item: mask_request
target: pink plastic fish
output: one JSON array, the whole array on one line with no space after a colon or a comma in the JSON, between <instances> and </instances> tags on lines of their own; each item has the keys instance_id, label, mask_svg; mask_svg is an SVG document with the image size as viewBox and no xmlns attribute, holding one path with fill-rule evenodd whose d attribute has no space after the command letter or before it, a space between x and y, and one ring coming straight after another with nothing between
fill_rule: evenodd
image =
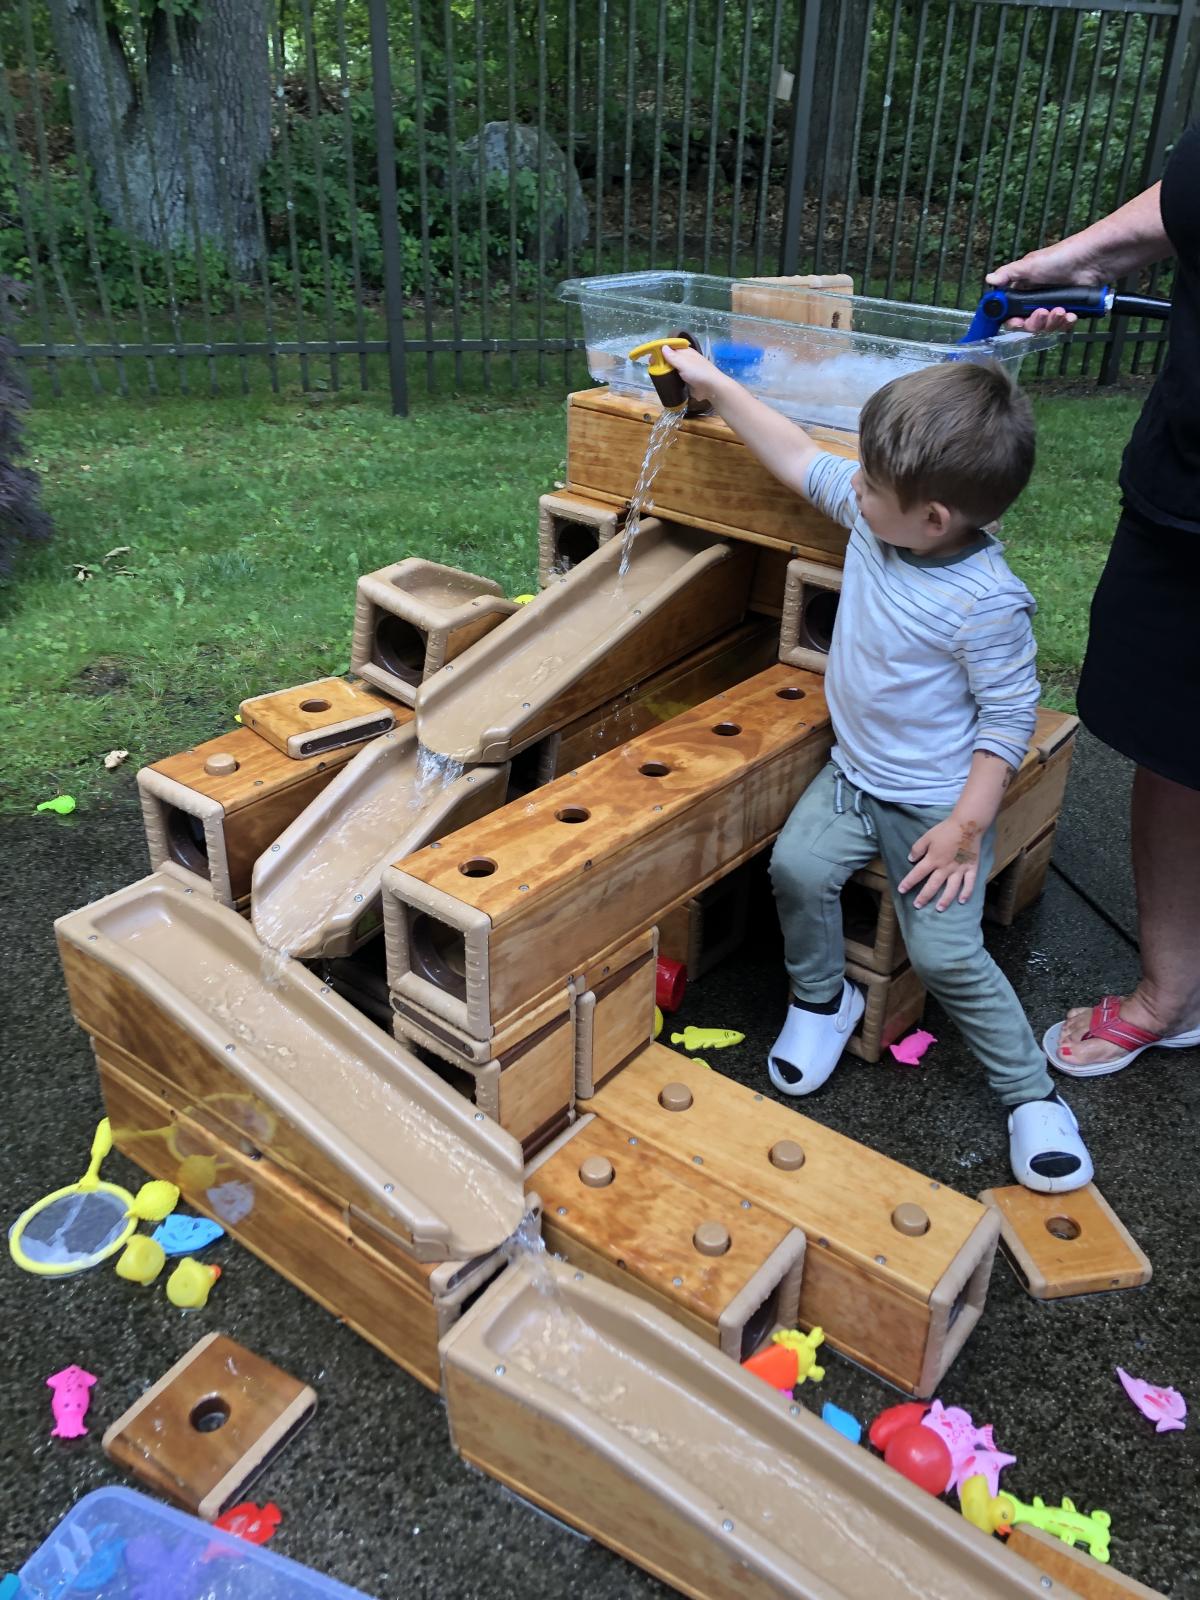
<instances>
[{"instance_id":1,"label":"pink plastic fish","mask_svg":"<svg viewBox=\"0 0 1200 1600\"><path fill-rule=\"evenodd\" d=\"M1186 1402L1180 1393L1172 1387L1159 1387L1151 1385L1144 1380L1132 1377L1119 1366L1114 1369L1131 1401L1149 1420L1156 1422L1156 1433L1184 1429L1187 1412Z\"/></svg>"},{"instance_id":2,"label":"pink plastic fish","mask_svg":"<svg viewBox=\"0 0 1200 1600\"><path fill-rule=\"evenodd\" d=\"M900 1041L892 1044L888 1047L896 1060L903 1064L915 1066L919 1064L924 1055L932 1045L938 1042L935 1036L923 1029L917 1029Z\"/></svg>"},{"instance_id":3,"label":"pink plastic fish","mask_svg":"<svg viewBox=\"0 0 1200 1600\"><path fill-rule=\"evenodd\" d=\"M54 1391L51 1404L56 1425L50 1436L66 1439L83 1437L89 1432L82 1422L90 1403L90 1391L97 1381L96 1377L76 1365L71 1365L46 1378L46 1383Z\"/></svg>"},{"instance_id":4,"label":"pink plastic fish","mask_svg":"<svg viewBox=\"0 0 1200 1600\"><path fill-rule=\"evenodd\" d=\"M958 1407L945 1408L935 1399L920 1424L939 1435L949 1450L952 1463L952 1474L948 1488L958 1489L970 1476L981 1475L986 1479L990 1495L995 1496L999 1490L999 1474L1003 1468L1014 1463L1017 1458L1000 1451L995 1447L992 1424L977 1429L969 1413Z\"/></svg>"}]
</instances>

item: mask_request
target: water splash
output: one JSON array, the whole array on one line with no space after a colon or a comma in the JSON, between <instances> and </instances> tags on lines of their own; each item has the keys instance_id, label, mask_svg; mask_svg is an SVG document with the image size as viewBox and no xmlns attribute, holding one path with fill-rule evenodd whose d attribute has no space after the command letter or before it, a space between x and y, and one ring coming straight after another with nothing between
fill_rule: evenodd
<instances>
[{"instance_id":1,"label":"water splash","mask_svg":"<svg viewBox=\"0 0 1200 1600\"><path fill-rule=\"evenodd\" d=\"M541 1232L539 1218L530 1210L505 1246L510 1264L525 1263L534 1286L541 1297L552 1298L557 1303L560 1299L557 1283Z\"/></svg>"},{"instance_id":2,"label":"water splash","mask_svg":"<svg viewBox=\"0 0 1200 1600\"><path fill-rule=\"evenodd\" d=\"M643 515L651 504L651 491L663 459L685 416L684 408L661 411L652 427L641 468L631 501L623 535L618 577L623 578L628 570L633 548Z\"/></svg>"},{"instance_id":3,"label":"water splash","mask_svg":"<svg viewBox=\"0 0 1200 1600\"><path fill-rule=\"evenodd\" d=\"M416 775L410 800L412 810L419 810L441 790L449 787L464 775L465 767L464 762L432 750L419 743L417 751Z\"/></svg>"}]
</instances>

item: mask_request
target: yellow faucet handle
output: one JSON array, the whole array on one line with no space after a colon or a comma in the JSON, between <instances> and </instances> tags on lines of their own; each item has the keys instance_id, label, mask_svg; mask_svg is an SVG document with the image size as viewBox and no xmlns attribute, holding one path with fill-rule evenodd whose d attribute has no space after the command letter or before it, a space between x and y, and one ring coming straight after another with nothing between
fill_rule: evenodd
<instances>
[{"instance_id":1,"label":"yellow faucet handle","mask_svg":"<svg viewBox=\"0 0 1200 1600\"><path fill-rule=\"evenodd\" d=\"M690 342L687 338L675 336L666 338L651 340L636 347L628 353L628 359L636 360L649 353L651 359L648 365L648 371L651 376L662 376L673 370L662 354L663 348L682 349L691 347Z\"/></svg>"}]
</instances>

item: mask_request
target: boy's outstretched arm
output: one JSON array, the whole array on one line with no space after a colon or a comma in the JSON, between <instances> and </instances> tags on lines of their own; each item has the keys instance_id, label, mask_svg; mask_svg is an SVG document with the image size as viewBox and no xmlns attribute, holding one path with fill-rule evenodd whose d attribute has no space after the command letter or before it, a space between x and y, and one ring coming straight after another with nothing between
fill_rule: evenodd
<instances>
[{"instance_id":1,"label":"boy's outstretched arm","mask_svg":"<svg viewBox=\"0 0 1200 1600\"><path fill-rule=\"evenodd\" d=\"M722 418L772 474L797 493L803 493L809 468L823 449L805 430L751 394L733 379L722 373L706 358L693 349L667 349L662 353L698 398L709 400Z\"/></svg>"}]
</instances>

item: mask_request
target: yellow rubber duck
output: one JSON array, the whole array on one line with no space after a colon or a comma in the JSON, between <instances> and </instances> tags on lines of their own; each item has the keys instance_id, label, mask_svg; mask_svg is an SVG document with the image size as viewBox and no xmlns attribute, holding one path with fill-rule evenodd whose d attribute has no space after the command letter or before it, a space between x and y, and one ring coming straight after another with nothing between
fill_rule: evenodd
<instances>
[{"instance_id":1,"label":"yellow rubber duck","mask_svg":"<svg viewBox=\"0 0 1200 1600\"><path fill-rule=\"evenodd\" d=\"M204 1307L207 1302L213 1286L221 1274L221 1268L214 1265L206 1265L189 1256L182 1259L167 1280L166 1289L167 1296L173 1305L187 1309L198 1309Z\"/></svg>"},{"instance_id":2,"label":"yellow rubber duck","mask_svg":"<svg viewBox=\"0 0 1200 1600\"><path fill-rule=\"evenodd\" d=\"M117 1261L115 1269L116 1274L123 1279L145 1285L152 1283L160 1274L165 1264L166 1256L163 1247L149 1235L134 1234L130 1239Z\"/></svg>"}]
</instances>

